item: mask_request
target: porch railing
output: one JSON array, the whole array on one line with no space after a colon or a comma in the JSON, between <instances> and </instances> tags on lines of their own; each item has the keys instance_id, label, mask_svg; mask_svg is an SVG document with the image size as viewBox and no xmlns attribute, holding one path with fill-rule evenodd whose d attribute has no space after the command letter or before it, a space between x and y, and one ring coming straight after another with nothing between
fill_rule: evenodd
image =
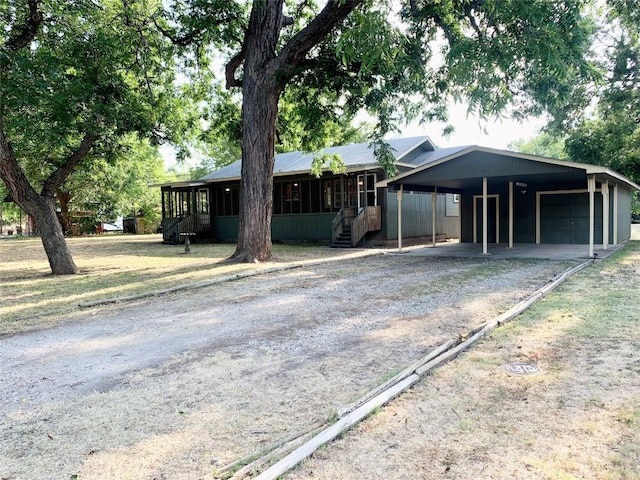
<instances>
[{"instance_id":1,"label":"porch railing","mask_svg":"<svg viewBox=\"0 0 640 480\"><path fill-rule=\"evenodd\" d=\"M332 242L334 245L344 231L350 231L351 242L351 246L354 247L364 238L365 234L372 231L376 231L381 229L381 206L369 206L361 208L356 212L356 208L343 208L337 213L332 222Z\"/></svg>"},{"instance_id":2,"label":"porch railing","mask_svg":"<svg viewBox=\"0 0 640 480\"><path fill-rule=\"evenodd\" d=\"M354 247L361 241L368 232L382 229L381 228L381 210L380 206L368 206L360 209L357 215L353 219L351 226L351 245Z\"/></svg>"},{"instance_id":3,"label":"porch railing","mask_svg":"<svg viewBox=\"0 0 640 480\"><path fill-rule=\"evenodd\" d=\"M180 234L191 233L197 233L207 231L211 225L210 216L207 214L185 214L179 217L167 218L162 221L163 241L172 242L176 244L184 242L184 237Z\"/></svg>"}]
</instances>

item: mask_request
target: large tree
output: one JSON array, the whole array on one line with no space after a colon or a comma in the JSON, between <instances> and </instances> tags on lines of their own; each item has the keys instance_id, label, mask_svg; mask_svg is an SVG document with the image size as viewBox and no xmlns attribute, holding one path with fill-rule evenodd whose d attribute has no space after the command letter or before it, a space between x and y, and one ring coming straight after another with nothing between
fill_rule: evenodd
<instances>
[{"instance_id":1,"label":"large tree","mask_svg":"<svg viewBox=\"0 0 640 480\"><path fill-rule=\"evenodd\" d=\"M629 0L609 0L605 21L601 26L600 41L601 62L604 70L603 81L596 90L597 105L595 111L586 110L575 127L569 130L565 143L567 153L572 160L608 166L640 183L640 3Z\"/></svg>"},{"instance_id":2,"label":"large tree","mask_svg":"<svg viewBox=\"0 0 640 480\"><path fill-rule=\"evenodd\" d=\"M591 23L582 16L583 0L503 0L494 3L481 0L326 0L321 7L314 1L254 0L249 4L208 0L173 0L159 24L176 43L198 45L197 52L209 52L216 46L219 55L228 56L225 74L227 88L242 90L242 171L238 241L234 259L249 262L267 260L271 254L272 171L280 101L283 93L323 110L327 119L365 109L378 120L371 139L379 161L391 175L394 171L393 156L382 138L405 120L419 119L446 119L446 104L453 98L466 98L474 112L486 117L509 110L520 117L549 111L562 121L561 115L575 84L593 73L585 57L590 43ZM312 137L314 125L308 125Z\"/></svg>"},{"instance_id":3,"label":"large tree","mask_svg":"<svg viewBox=\"0 0 640 480\"><path fill-rule=\"evenodd\" d=\"M164 45L151 20L151 12L145 10L155 2L122 2L115 0L70 2L63 0L13 0L0 5L0 27L5 35L0 42L0 176L5 183L13 201L33 217L54 274L70 274L78 272L56 216L56 194L63 192L65 181L84 163L97 159L110 161L117 159L123 136L136 133L158 137L167 136L172 129L168 119L181 117L166 116L176 104L172 82L174 75L170 44Z\"/></svg>"}]
</instances>

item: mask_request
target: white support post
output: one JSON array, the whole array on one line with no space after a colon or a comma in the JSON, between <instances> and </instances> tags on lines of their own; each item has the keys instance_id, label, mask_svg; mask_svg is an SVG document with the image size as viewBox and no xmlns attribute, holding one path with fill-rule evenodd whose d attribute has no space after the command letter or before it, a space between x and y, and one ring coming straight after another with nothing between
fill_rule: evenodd
<instances>
[{"instance_id":1,"label":"white support post","mask_svg":"<svg viewBox=\"0 0 640 480\"><path fill-rule=\"evenodd\" d=\"M590 175L588 178L589 209L589 258L594 258L594 239L595 217L595 184L596 184L594 175Z\"/></svg>"},{"instance_id":2,"label":"white support post","mask_svg":"<svg viewBox=\"0 0 640 480\"><path fill-rule=\"evenodd\" d=\"M603 223L602 242L602 246L603 250L608 250L609 232L609 184L607 180L601 183L602 204L603 214Z\"/></svg>"},{"instance_id":3,"label":"white support post","mask_svg":"<svg viewBox=\"0 0 640 480\"><path fill-rule=\"evenodd\" d=\"M510 181L509 184L509 245L508 249L513 249L514 245L514 209L513 186L513 181Z\"/></svg>"},{"instance_id":4,"label":"white support post","mask_svg":"<svg viewBox=\"0 0 640 480\"><path fill-rule=\"evenodd\" d=\"M437 191L435 191L431 193L432 205L432 246L436 248L436 217L437 195Z\"/></svg>"},{"instance_id":5,"label":"white support post","mask_svg":"<svg viewBox=\"0 0 640 480\"><path fill-rule=\"evenodd\" d=\"M403 186L401 183L400 188L397 192L397 207L398 211L397 215L398 215L397 219L398 235L398 250L401 254L402 250L402 204L403 190Z\"/></svg>"},{"instance_id":6,"label":"white support post","mask_svg":"<svg viewBox=\"0 0 640 480\"><path fill-rule=\"evenodd\" d=\"M618 245L618 186L619 185L615 184L613 190L613 245Z\"/></svg>"},{"instance_id":7,"label":"white support post","mask_svg":"<svg viewBox=\"0 0 640 480\"><path fill-rule=\"evenodd\" d=\"M488 255L488 234L487 230L488 224L488 202L487 204L488 197L488 192L487 177L483 177L483 209L482 213L483 217L482 221L483 223L482 231L483 241L483 255Z\"/></svg>"},{"instance_id":8,"label":"white support post","mask_svg":"<svg viewBox=\"0 0 640 480\"><path fill-rule=\"evenodd\" d=\"M541 214L540 210L541 198L540 192L536 192L536 209L535 213L536 217L536 244L540 244L541 242L541 220L540 216Z\"/></svg>"}]
</instances>

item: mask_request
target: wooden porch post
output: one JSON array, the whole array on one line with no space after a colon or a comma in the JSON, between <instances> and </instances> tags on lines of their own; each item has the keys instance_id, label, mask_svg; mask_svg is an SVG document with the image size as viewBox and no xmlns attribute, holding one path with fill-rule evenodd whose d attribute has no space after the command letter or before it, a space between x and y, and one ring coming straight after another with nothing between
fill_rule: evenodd
<instances>
[{"instance_id":1,"label":"wooden porch post","mask_svg":"<svg viewBox=\"0 0 640 480\"><path fill-rule=\"evenodd\" d=\"M403 190L403 186L401 183L400 188L397 192L397 206L398 212L397 211L398 218L397 216L398 240L398 251L402 253L402 204Z\"/></svg>"},{"instance_id":2,"label":"wooden porch post","mask_svg":"<svg viewBox=\"0 0 640 480\"><path fill-rule=\"evenodd\" d=\"M514 231L514 227L513 223L514 217L514 209L513 186L513 181L510 181L509 184L509 247L507 248L511 249L514 247L513 243Z\"/></svg>"},{"instance_id":3,"label":"wooden porch post","mask_svg":"<svg viewBox=\"0 0 640 480\"><path fill-rule=\"evenodd\" d=\"M608 250L609 232L609 185L608 180L601 183L602 204L603 214L603 233L602 246L603 250Z\"/></svg>"},{"instance_id":4,"label":"wooden porch post","mask_svg":"<svg viewBox=\"0 0 640 480\"><path fill-rule=\"evenodd\" d=\"M613 245L618 245L618 185L615 183L613 191Z\"/></svg>"},{"instance_id":5,"label":"wooden porch post","mask_svg":"<svg viewBox=\"0 0 640 480\"><path fill-rule=\"evenodd\" d=\"M437 188L436 191L435 191L431 193L432 203L432 246L436 248L436 220L437 192Z\"/></svg>"},{"instance_id":6,"label":"wooden porch post","mask_svg":"<svg viewBox=\"0 0 640 480\"><path fill-rule=\"evenodd\" d=\"M595 212L595 201L594 197L595 189L595 176L591 174L588 178L589 206L589 258L594 258L594 242Z\"/></svg>"},{"instance_id":7,"label":"wooden porch post","mask_svg":"<svg viewBox=\"0 0 640 480\"><path fill-rule=\"evenodd\" d=\"M482 213L483 217L482 221L483 223L482 233L483 237L483 250L482 254L487 256L488 252L488 234L487 230L488 224L488 217L487 192L488 188L487 181L487 177L483 177L483 209Z\"/></svg>"}]
</instances>

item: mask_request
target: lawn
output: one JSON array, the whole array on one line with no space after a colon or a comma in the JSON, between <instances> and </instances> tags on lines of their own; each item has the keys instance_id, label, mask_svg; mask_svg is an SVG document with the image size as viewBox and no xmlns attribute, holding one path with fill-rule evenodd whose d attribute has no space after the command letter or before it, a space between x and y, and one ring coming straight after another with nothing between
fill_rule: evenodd
<instances>
[{"instance_id":1,"label":"lawn","mask_svg":"<svg viewBox=\"0 0 640 480\"><path fill-rule=\"evenodd\" d=\"M55 322L55 315L75 309L81 303L147 293L177 286L205 281L223 276L297 262L349 254L316 245L274 245L272 261L260 264L236 264L225 261L234 252L235 244L192 244L190 253L186 253L183 245L162 245L160 235L106 235L71 238L67 240L80 274L64 276L52 276L40 238L22 237L4 238L0 240L0 334L18 331Z\"/></svg>"}]
</instances>

